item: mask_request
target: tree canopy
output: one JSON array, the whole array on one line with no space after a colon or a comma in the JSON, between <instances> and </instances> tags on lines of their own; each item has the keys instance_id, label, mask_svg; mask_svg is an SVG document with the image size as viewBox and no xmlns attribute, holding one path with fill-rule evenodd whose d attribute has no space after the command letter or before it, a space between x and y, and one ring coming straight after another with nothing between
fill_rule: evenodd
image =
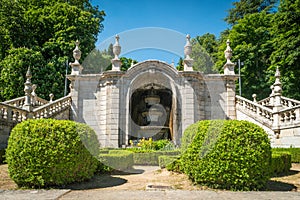
<instances>
[{"instance_id":1,"label":"tree canopy","mask_svg":"<svg viewBox=\"0 0 300 200\"><path fill-rule=\"evenodd\" d=\"M33 0L29 1L23 0L14 1L10 0L2 0L0 7L0 38L2 42L0 44L0 69L1 73L0 82L0 100L6 100L20 96L22 93L26 69L30 66L37 72L33 74L32 82L35 83L44 80L38 84L37 93L41 98L48 98L49 93L54 93L57 98L63 96L65 72L65 62L73 60L72 55L72 51L74 48L74 42L78 39L81 43L82 53L83 51L82 59L84 59L89 52L94 49L98 33L102 31L103 27L102 22L106 14L97 7L92 6L89 0ZM21 78L14 79L14 75L10 74L11 70ZM31 61L32 56L37 57L38 61L34 60L36 62ZM45 77L50 78L45 81ZM17 85L19 87L11 87ZM12 85L11 81L15 82Z\"/></svg>"},{"instance_id":2,"label":"tree canopy","mask_svg":"<svg viewBox=\"0 0 300 200\"><path fill-rule=\"evenodd\" d=\"M233 25L237 23L239 21L237 20L243 19L245 15L264 11L267 12L274 12L274 7L278 1L279 0L242 0L234 2L233 3L234 7L229 10L228 12L228 16L224 19L228 24Z\"/></svg>"},{"instance_id":3,"label":"tree canopy","mask_svg":"<svg viewBox=\"0 0 300 200\"><path fill-rule=\"evenodd\" d=\"M273 0L257 0L253 1L241 0L233 3L234 7L230 9L228 15L225 20L232 28L223 31L214 42L213 35L205 34L194 39L200 41L197 43L193 43L193 51L199 51L201 46L214 62L213 69L217 69L221 74L223 71L223 67L225 63L224 54L226 47L226 40L230 39L231 43L230 45L233 51L233 56L232 61L236 63L240 59L244 64L241 68L242 90L242 96L252 99L252 94L257 94L258 100L269 96L271 92L270 87L274 82L274 76L276 68L279 67L281 72L281 79L283 90L283 95L291 98L300 99L300 81L298 77L300 77L300 0L281 0L278 9L275 9L279 1ZM236 75L239 67L235 67ZM202 58L201 63L206 60ZM198 62L196 57L196 63Z\"/></svg>"}]
</instances>

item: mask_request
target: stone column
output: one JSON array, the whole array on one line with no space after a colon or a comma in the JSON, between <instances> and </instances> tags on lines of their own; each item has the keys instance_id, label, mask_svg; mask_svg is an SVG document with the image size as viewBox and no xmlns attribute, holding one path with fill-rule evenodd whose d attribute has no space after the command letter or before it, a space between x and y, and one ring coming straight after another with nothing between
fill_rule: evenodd
<instances>
[{"instance_id":1,"label":"stone column","mask_svg":"<svg viewBox=\"0 0 300 200\"><path fill-rule=\"evenodd\" d=\"M224 66L225 83L226 87L226 92L227 100L226 98L227 104L227 118L232 119L236 119L236 113L235 94L236 96L235 89L235 82L238 77L237 75L236 77L234 70L235 64L230 60L232 56L232 50L230 46L230 43L229 38L226 43L227 45L227 47L225 51L224 52L226 60L227 60Z\"/></svg>"}]
</instances>

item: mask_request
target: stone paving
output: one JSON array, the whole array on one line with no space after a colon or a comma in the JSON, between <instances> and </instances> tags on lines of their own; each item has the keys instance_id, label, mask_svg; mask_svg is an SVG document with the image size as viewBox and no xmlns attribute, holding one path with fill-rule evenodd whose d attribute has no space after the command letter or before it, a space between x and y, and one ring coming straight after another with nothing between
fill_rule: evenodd
<instances>
[{"instance_id":1,"label":"stone paving","mask_svg":"<svg viewBox=\"0 0 300 200\"><path fill-rule=\"evenodd\" d=\"M0 191L0 199L3 200L71 200L79 200L83 199L94 200L102 200L100 199L109 200L111 199L116 200L161 200L161 199L168 200L180 200L184 199L191 200L211 200L215 199L220 200L251 200L255 199L264 200L287 200L285 199L294 200L300 200L300 192L241 192L219 191L197 191L175 190L165 190L145 191L139 190L135 191L121 190L118 191L114 190L103 190L87 190L81 191L59 190L28 190L6 191Z\"/></svg>"}]
</instances>

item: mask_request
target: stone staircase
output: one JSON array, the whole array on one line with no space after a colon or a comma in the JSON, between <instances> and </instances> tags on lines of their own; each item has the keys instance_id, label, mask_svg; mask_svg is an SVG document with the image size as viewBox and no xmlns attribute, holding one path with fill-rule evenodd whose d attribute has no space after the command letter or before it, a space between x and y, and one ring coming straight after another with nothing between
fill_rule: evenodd
<instances>
[{"instance_id":1,"label":"stone staircase","mask_svg":"<svg viewBox=\"0 0 300 200\"><path fill-rule=\"evenodd\" d=\"M281 91L280 74L277 68L276 76L276 80L273 86L271 86L272 92L269 97L259 101L256 101L256 95L253 95L254 99L252 100L247 99L240 96L236 96L236 105L237 119L250 121L264 128L264 129L268 134L271 140L272 147L300 147L300 101L281 96Z\"/></svg>"}]
</instances>

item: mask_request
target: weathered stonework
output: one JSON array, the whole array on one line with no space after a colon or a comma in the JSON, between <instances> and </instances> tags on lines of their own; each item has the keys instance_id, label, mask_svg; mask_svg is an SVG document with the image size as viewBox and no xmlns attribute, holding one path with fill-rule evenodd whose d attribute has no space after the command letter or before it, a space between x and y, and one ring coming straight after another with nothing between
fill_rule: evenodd
<instances>
[{"instance_id":1,"label":"weathered stonework","mask_svg":"<svg viewBox=\"0 0 300 200\"><path fill-rule=\"evenodd\" d=\"M235 119L235 113L234 108L228 108L228 105L234 105L235 101L235 97L234 82L237 76L213 75L205 75L200 72L192 71L178 71L170 65L164 62L153 60L149 60L133 65L127 72L115 71L109 71L96 75L85 75L67 76L71 81L72 113L71 118L76 121L87 123L96 131L99 140L102 146L119 147L124 145L128 145L130 138L135 135L138 130L132 119L136 117L131 114L137 105L132 105L132 102L136 102L143 101L143 99L137 100L133 99L135 92L143 90L147 91L152 86L158 91L164 90L169 92L172 96L169 96L171 104L170 108L166 108L168 115L170 112L168 127L171 131L171 138L175 144L179 145L182 134L186 127L199 120L208 119ZM160 98L165 101L164 96Z\"/></svg>"}]
</instances>

